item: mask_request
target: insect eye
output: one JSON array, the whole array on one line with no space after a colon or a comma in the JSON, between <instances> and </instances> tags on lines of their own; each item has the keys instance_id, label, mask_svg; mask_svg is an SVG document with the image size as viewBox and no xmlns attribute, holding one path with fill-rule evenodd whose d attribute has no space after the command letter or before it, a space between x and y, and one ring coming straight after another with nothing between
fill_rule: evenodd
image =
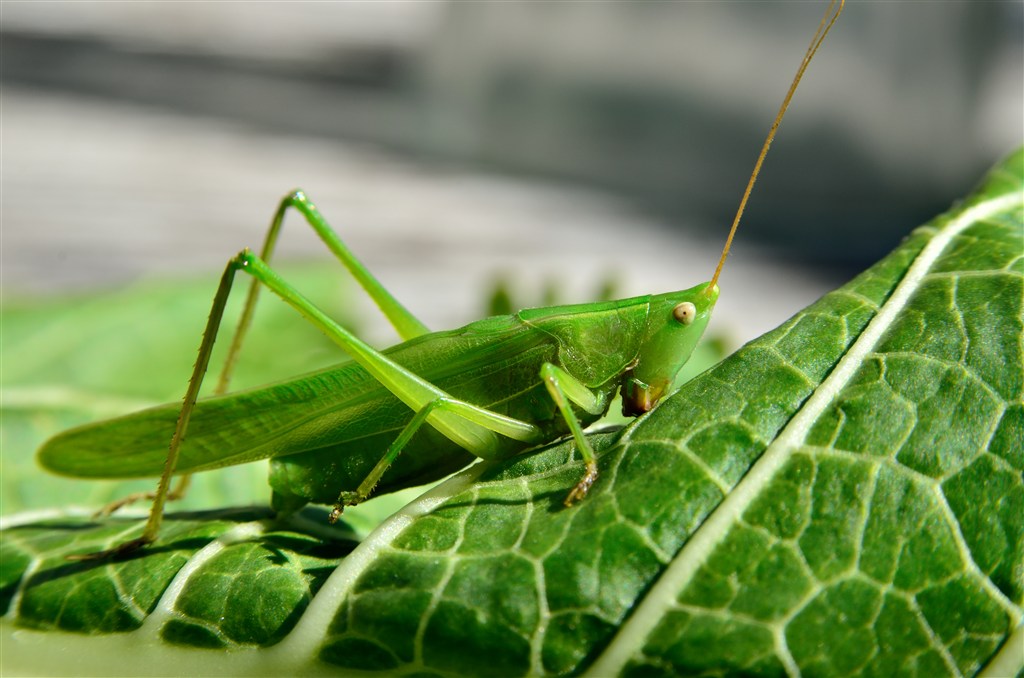
<instances>
[{"instance_id":1,"label":"insect eye","mask_svg":"<svg viewBox=\"0 0 1024 678\"><path fill-rule=\"evenodd\" d=\"M674 307L673 312L673 317L680 323L684 325L688 325L692 323L696 316L696 309L693 303L689 302L682 302Z\"/></svg>"}]
</instances>

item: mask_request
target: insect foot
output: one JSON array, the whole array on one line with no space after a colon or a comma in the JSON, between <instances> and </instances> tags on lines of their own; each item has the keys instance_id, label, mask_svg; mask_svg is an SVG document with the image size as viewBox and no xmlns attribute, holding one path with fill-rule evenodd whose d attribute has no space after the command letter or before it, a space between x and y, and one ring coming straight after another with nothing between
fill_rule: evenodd
<instances>
[{"instance_id":1,"label":"insect foot","mask_svg":"<svg viewBox=\"0 0 1024 678\"><path fill-rule=\"evenodd\" d=\"M598 465L594 462L588 462L586 466L586 471L584 475L569 493L564 501L565 507L571 507L575 502L580 501L585 497L598 478Z\"/></svg>"},{"instance_id":2,"label":"insect foot","mask_svg":"<svg viewBox=\"0 0 1024 678\"><path fill-rule=\"evenodd\" d=\"M348 491L340 493L337 503L333 507L328 517L328 522L333 525L338 521L343 513L345 506L354 506L367 499L358 492Z\"/></svg>"},{"instance_id":3,"label":"insect foot","mask_svg":"<svg viewBox=\"0 0 1024 678\"><path fill-rule=\"evenodd\" d=\"M150 501L155 498L155 492L137 492L108 503L93 514L93 518L99 518L108 516L120 509L124 507L143 500Z\"/></svg>"},{"instance_id":4,"label":"insect foot","mask_svg":"<svg viewBox=\"0 0 1024 678\"><path fill-rule=\"evenodd\" d=\"M82 554L74 554L66 557L67 560L79 562L84 561L94 561L120 557L131 553L153 542L153 538L144 536L140 538L129 541L107 550L97 552Z\"/></svg>"}]
</instances>

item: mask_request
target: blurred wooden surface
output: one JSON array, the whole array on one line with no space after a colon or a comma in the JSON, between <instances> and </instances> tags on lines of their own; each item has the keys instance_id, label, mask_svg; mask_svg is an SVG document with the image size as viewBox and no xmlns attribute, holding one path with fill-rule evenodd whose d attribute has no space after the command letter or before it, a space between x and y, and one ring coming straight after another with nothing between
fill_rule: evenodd
<instances>
[{"instance_id":1,"label":"blurred wooden surface","mask_svg":"<svg viewBox=\"0 0 1024 678\"><path fill-rule=\"evenodd\" d=\"M826 2L691 3L687 2L469 3L465 2L311 3L183 3L157 1L142 3L72 3L4 2L0 8L0 79L2 85L134 104L285 136L370 143L430 162L589 185L621 197L675 225L694 226L728 221L760 143ZM809 264L857 271L890 249L910 227L944 209L1000 157L1019 144L1024 117L1024 3L941 2L937 3L850 3L806 77L773 150L744 224L746 241L768 243ZM5 142L24 131L5 126Z\"/></svg>"}]
</instances>

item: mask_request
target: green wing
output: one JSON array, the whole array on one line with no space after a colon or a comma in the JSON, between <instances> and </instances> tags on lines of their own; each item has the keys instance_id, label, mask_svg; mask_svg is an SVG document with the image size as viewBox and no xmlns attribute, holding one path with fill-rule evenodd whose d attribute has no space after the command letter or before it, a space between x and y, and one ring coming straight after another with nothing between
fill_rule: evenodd
<instances>
[{"instance_id":1,"label":"green wing","mask_svg":"<svg viewBox=\"0 0 1024 678\"><path fill-rule=\"evenodd\" d=\"M358 365L350 362L258 389L201 400L194 410L176 471L194 472L335 446L364 439L379 447L383 432L398 431L413 414ZM459 397L486 407L509 411L506 403L539 387L538 364L554 357L556 349L550 336L533 330L512 315L476 322L462 329L425 335L383 351L392 359ZM40 465L54 473L76 477L111 478L149 477L161 473L181 404L173 403L65 431L46 442L38 452ZM513 408L510 416L526 416Z\"/></svg>"}]
</instances>

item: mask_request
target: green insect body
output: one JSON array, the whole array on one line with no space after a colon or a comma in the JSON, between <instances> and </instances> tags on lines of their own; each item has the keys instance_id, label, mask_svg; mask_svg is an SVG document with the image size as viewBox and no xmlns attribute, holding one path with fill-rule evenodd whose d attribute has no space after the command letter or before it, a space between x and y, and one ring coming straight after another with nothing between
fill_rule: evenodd
<instances>
[{"instance_id":1,"label":"green insect body","mask_svg":"<svg viewBox=\"0 0 1024 678\"><path fill-rule=\"evenodd\" d=\"M364 267L300 190L280 202L259 257L245 249L228 263L217 290L184 401L66 431L46 442L37 455L43 467L56 473L85 478L161 477L143 536L109 550L77 558L102 558L142 547L158 538L165 501L181 494L189 473L270 458L274 508L289 512L309 502L334 504L331 520L376 492L387 492L438 479L478 458L502 459L569 433L585 463L582 476L565 499L566 506L584 498L597 479L599 465L582 429L605 414L618 391L626 416L650 411L668 391L677 372L689 358L705 330L719 294L717 280L763 160L804 71L841 12L843 0L832 0L775 118L744 193L712 280L687 290L609 302L530 309L478 321L456 330L432 333L408 311ZM341 327L268 266L286 211L297 209L321 239L371 296L404 341L385 351L377 351ZM269 288L342 348L350 362L262 388L227 395L232 369L262 287ZM214 398L197 399L233 282L240 271L254 278ZM172 493L170 483L173 475L183 473L183 483ZM134 496L110 506L110 510L141 497Z\"/></svg>"},{"instance_id":2,"label":"green insect body","mask_svg":"<svg viewBox=\"0 0 1024 678\"><path fill-rule=\"evenodd\" d=\"M544 363L558 365L594 393L600 405L599 413L573 408L584 427L604 415L618 390L632 414L654 405L696 346L710 317L717 294L706 294L704 284L687 291L608 302L523 310L516 314L483 319L456 330L424 334L381 353L455 397L515 419L532 422L541 429L536 442L549 441L570 432L539 376ZM358 362L352 361L260 389L200 400L194 409L176 470L183 474L271 458L270 484L275 494L275 506L293 508L308 502L332 504L341 490L359 485L412 416L410 408L379 384ZM83 478L128 478L160 475L181 405L170 404L70 430L50 439L39 452L39 461L51 472ZM431 427L424 427L408 443L375 488L380 494L435 480L469 464L475 457ZM533 442L498 436L495 445L484 452L492 459L517 454ZM697 313L684 324L672 312L682 303L693 303Z\"/></svg>"}]
</instances>

